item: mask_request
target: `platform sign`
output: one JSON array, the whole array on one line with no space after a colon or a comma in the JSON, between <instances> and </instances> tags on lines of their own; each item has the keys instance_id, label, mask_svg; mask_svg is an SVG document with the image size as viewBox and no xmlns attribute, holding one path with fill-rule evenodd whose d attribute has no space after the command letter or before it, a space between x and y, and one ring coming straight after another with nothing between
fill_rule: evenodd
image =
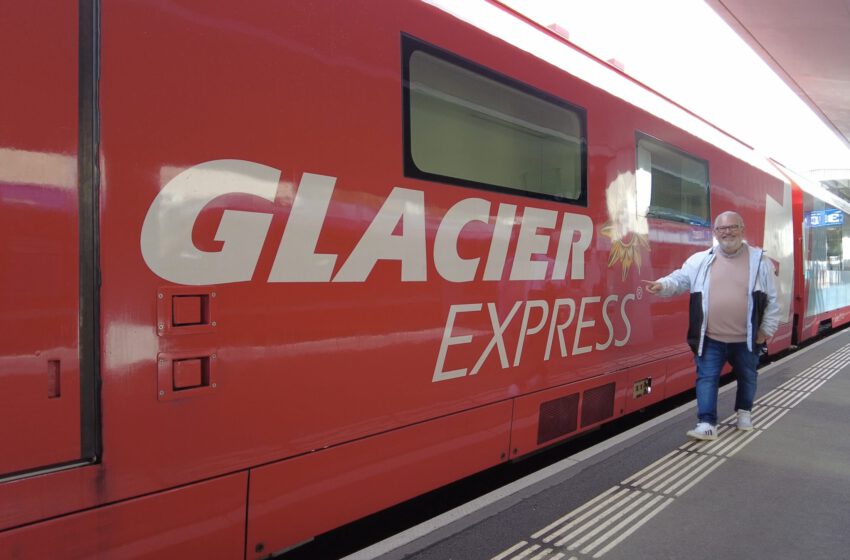
<instances>
[{"instance_id":1,"label":"platform sign","mask_svg":"<svg viewBox=\"0 0 850 560\"><path fill-rule=\"evenodd\" d=\"M843 225L844 219L844 214L841 210L837 209L829 209L824 211L824 225L828 227L829 226L838 226Z\"/></svg>"},{"instance_id":2,"label":"platform sign","mask_svg":"<svg viewBox=\"0 0 850 560\"><path fill-rule=\"evenodd\" d=\"M824 210L818 210L809 212L804 216L805 226L813 228L840 226L844 224L844 213L838 209L828 209Z\"/></svg>"}]
</instances>

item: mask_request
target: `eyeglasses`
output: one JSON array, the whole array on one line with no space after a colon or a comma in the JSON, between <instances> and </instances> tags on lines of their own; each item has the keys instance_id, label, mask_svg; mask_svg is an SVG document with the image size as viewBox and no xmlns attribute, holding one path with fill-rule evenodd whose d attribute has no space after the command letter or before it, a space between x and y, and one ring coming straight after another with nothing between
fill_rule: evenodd
<instances>
[{"instance_id":1,"label":"eyeglasses","mask_svg":"<svg viewBox=\"0 0 850 560\"><path fill-rule=\"evenodd\" d=\"M714 232L720 233L735 232L741 229L743 227L740 225L730 225L728 226L719 226L714 228Z\"/></svg>"}]
</instances>

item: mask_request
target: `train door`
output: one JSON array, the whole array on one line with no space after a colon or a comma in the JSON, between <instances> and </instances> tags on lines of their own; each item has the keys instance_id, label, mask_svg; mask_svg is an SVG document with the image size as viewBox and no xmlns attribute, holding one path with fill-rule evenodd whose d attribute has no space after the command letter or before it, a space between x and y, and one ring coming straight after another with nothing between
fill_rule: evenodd
<instances>
[{"instance_id":1,"label":"train door","mask_svg":"<svg viewBox=\"0 0 850 560\"><path fill-rule=\"evenodd\" d=\"M89 37L78 41L79 16L92 17L92 8L72 2L39 1L5 2L0 7L0 69L4 84L0 91L0 261L0 480L89 460L96 456L96 414L94 354L94 269L92 228L81 228L81 224L92 223L91 189L81 189L81 177L90 175L78 165L83 153L80 132L81 113L79 44L89 45Z\"/></svg>"}]
</instances>

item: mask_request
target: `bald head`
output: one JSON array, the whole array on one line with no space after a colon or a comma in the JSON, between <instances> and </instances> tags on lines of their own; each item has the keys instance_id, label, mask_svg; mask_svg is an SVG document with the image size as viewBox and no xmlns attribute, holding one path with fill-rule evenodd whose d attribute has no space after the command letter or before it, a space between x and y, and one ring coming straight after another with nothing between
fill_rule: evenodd
<instances>
[{"instance_id":1,"label":"bald head","mask_svg":"<svg viewBox=\"0 0 850 560\"><path fill-rule=\"evenodd\" d=\"M733 211L725 211L717 216L715 219L714 226L717 227L720 225L733 225L733 224L741 226L743 229L744 223L743 218L737 212Z\"/></svg>"},{"instance_id":2,"label":"bald head","mask_svg":"<svg viewBox=\"0 0 850 560\"><path fill-rule=\"evenodd\" d=\"M742 217L737 212L731 211L726 211L717 216L714 223L714 234L717 241L723 251L729 255L737 253L740 249L743 243L743 239L744 223Z\"/></svg>"}]
</instances>

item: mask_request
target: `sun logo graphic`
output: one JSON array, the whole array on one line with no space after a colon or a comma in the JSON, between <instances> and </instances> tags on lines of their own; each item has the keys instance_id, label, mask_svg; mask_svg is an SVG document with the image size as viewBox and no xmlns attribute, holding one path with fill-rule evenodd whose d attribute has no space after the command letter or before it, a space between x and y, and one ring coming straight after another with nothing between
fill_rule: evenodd
<instances>
[{"instance_id":1,"label":"sun logo graphic","mask_svg":"<svg viewBox=\"0 0 850 560\"><path fill-rule=\"evenodd\" d=\"M648 236L644 234L630 233L623 237L618 237L617 226L609 222L602 228L601 233L612 240L608 261L608 267L611 268L620 263L622 275L620 279L625 280L633 264L634 264L639 274L642 262L641 251L643 249L650 250L649 245Z\"/></svg>"},{"instance_id":2,"label":"sun logo graphic","mask_svg":"<svg viewBox=\"0 0 850 560\"><path fill-rule=\"evenodd\" d=\"M609 218L601 230L601 234L611 239L611 247L607 267L612 268L619 264L621 271L621 278L624 282L634 264L639 274L642 261L642 251L649 252L648 227L645 216L639 216L634 174L627 172L619 174L606 190L606 204Z\"/></svg>"}]
</instances>

